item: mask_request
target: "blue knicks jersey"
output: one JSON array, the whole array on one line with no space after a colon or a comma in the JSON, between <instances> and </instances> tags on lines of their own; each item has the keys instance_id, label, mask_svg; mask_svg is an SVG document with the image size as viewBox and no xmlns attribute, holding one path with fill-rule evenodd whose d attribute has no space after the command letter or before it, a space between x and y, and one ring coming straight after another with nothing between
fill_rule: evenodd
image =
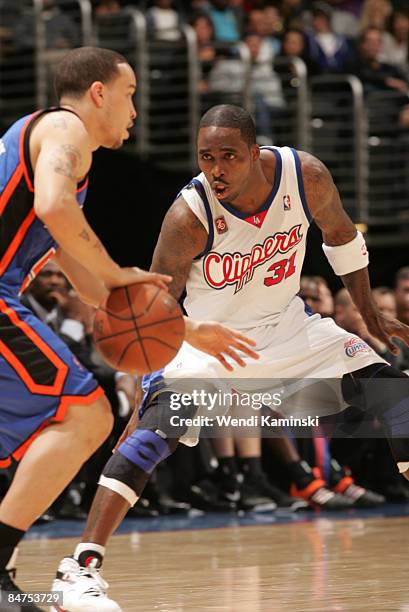
<instances>
[{"instance_id":1,"label":"blue knicks jersey","mask_svg":"<svg viewBox=\"0 0 409 612\"><path fill-rule=\"evenodd\" d=\"M31 131L38 118L47 113L62 110L57 107L43 110L22 118L13 124L0 140L0 293L21 294L56 249L57 245L43 223L36 215L34 209L34 175L30 160L29 142ZM84 204L87 188L87 178L78 185L77 200L80 205Z\"/></svg>"}]
</instances>

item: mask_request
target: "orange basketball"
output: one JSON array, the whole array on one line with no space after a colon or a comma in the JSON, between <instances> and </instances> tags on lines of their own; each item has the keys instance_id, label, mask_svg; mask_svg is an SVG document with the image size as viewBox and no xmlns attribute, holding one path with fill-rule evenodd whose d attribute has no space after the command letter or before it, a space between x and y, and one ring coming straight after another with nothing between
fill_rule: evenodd
<instances>
[{"instance_id":1,"label":"orange basketball","mask_svg":"<svg viewBox=\"0 0 409 612\"><path fill-rule=\"evenodd\" d=\"M137 283L112 290L106 301L97 311L94 323L94 339L97 347L106 362L116 369L132 374L145 374L159 369L172 360L177 353L184 339L185 328L182 311L178 303L169 293L150 283Z\"/></svg>"}]
</instances>

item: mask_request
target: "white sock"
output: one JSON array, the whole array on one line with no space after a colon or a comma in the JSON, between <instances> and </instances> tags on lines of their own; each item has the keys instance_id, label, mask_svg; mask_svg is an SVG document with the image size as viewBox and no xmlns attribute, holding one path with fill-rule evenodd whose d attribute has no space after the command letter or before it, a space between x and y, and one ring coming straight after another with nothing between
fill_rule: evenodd
<instances>
[{"instance_id":1,"label":"white sock","mask_svg":"<svg viewBox=\"0 0 409 612\"><path fill-rule=\"evenodd\" d=\"M78 560L80 555L84 552L87 551L94 551L96 552L104 558L106 547L95 543L86 542L82 542L76 546L76 548L74 552L74 559Z\"/></svg>"}]
</instances>

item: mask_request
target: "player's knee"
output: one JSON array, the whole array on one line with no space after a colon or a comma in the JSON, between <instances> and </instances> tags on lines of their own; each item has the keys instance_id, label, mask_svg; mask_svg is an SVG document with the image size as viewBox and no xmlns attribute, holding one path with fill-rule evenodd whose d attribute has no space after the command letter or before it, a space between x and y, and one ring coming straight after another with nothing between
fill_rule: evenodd
<instances>
[{"instance_id":1,"label":"player's knee","mask_svg":"<svg viewBox=\"0 0 409 612\"><path fill-rule=\"evenodd\" d=\"M146 429L137 429L119 446L118 453L125 457L132 463L144 472L151 474L158 464L172 454L176 448L178 443L178 439L169 439L159 430L154 431Z\"/></svg>"},{"instance_id":2,"label":"player's knee","mask_svg":"<svg viewBox=\"0 0 409 612\"><path fill-rule=\"evenodd\" d=\"M152 472L158 464L175 450L178 443L177 439L166 440L155 432L141 429L136 429L119 448L117 452L113 455L105 466L99 482L100 485L120 495L133 506L141 495L144 488Z\"/></svg>"}]
</instances>

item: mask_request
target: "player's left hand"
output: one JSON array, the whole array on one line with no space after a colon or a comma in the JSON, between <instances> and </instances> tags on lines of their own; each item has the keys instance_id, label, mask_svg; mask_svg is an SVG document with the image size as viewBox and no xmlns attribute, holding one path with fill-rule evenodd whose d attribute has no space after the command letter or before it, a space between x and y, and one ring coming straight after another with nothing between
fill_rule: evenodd
<instances>
[{"instance_id":1,"label":"player's left hand","mask_svg":"<svg viewBox=\"0 0 409 612\"><path fill-rule=\"evenodd\" d=\"M394 355L400 355L400 350L397 345L393 342L392 337L400 338L405 344L409 346L409 327L396 319L387 317L387 316L379 312L369 318L365 317L365 321L367 325L370 334L385 344L390 352Z\"/></svg>"},{"instance_id":2,"label":"player's left hand","mask_svg":"<svg viewBox=\"0 0 409 612\"><path fill-rule=\"evenodd\" d=\"M229 371L233 371L233 367L226 358L229 357L241 367L245 367L246 363L237 351L239 351L252 358L259 359L259 354L250 347L256 346L256 342L242 333L227 327L217 322L198 322L185 317L186 329L186 341L196 348L208 354L213 356Z\"/></svg>"}]
</instances>

